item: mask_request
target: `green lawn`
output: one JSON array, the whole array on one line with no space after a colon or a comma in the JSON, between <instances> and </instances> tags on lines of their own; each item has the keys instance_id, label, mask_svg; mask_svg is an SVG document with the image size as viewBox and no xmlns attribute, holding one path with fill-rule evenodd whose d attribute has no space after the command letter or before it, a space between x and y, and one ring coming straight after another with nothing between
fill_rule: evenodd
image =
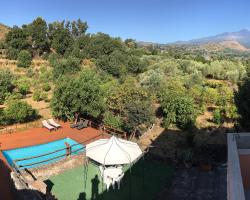
<instances>
[{"instance_id":1,"label":"green lawn","mask_svg":"<svg viewBox=\"0 0 250 200\"><path fill-rule=\"evenodd\" d=\"M161 162L151 161L145 161L144 166L144 185L143 182L143 162L141 159L136 165L132 167L131 176L129 171L126 172L125 176L122 181L120 190L117 189L113 190L112 186L108 192L105 186L101 184L101 179L98 167L93 164L89 164L86 182L86 187L85 189L84 172L84 167L78 167L71 170L66 171L62 174L52 177L48 180L44 182L51 188L52 193L60 200L88 200L93 199L116 200L126 200L130 199L130 193L131 195L131 199L140 200L140 199L147 200L151 200L167 185L171 183L172 176L174 172L173 168ZM130 176L131 178L131 186L130 183ZM92 197L93 194L97 197ZM130 190L130 185L131 187L131 193Z\"/></svg>"}]
</instances>

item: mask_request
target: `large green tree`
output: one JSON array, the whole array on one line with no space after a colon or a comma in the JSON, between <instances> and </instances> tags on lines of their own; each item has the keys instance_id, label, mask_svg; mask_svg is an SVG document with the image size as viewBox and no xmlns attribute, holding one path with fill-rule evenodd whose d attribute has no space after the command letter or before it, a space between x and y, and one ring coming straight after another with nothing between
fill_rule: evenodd
<instances>
[{"instance_id":1,"label":"large green tree","mask_svg":"<svg viewBox=\"0 0 250 200\"><path fill-rule=\"evenodd\" d=\"M104 111L104 94L101 88L100 83L100 79L96 73L92 71L86 70L79 74L79 76L75 77L69 76L61 78L57 84L51 102L51 106L54 116L62 118L69 118L73 117L75 113L97 117Z\"/></svg>"},{"instance_id":2,"label":"large green tree","mask_svg":"<svg viewBox=\"0 0 250 200\"><path fill-rule=\"evenodd\" d=\"M107 100L108 109L113 113L113 115L118 117L122 119L123 124L122 126L124 130L130 133L137 129L141 129L139 128L143 126L145 129L152 123L154 114L153 112L151 99L149 95L143 88L137 87L133 80L127 80L124 84L116 86L111 88Z\"/></svg>"},{"instance_id":3,"label":"large green tree","mask_svg":"<svg viewBox=\"0 0 250 200\"><path fill-rule=\"evenodd\" d=\"M23 29L16 26L14 26L8 33L6 36L5 41L7 49L7 57L11 59L17 59L17 54L18 56L19 51L28 49L30 46L28 42L28 32Z\"/></svg>"},{"instance_id":4,"label":"large green tree","mask_svg":"<svg viewBox=\"0 0 250 200\"><path fill-rule=\"evenodd\" d=\"M49 37L51 41L51 47L59 54L63 55L66 51L67 49L71 47L73 43L73 39L70 32L65 26L64 21L62 22L54 22L50 24L49 25Z\"/></svg>"},{"instance_id":5,"label":"large green tree","mask_svg":"<svg viewBox=\"0 0 250 200\"><path fill-rule=\"evenodd\" d=\"M45 52L48 52L49 50L48 30L47 24L45 20L40 17L37 17L32 23L27 26L28 31L31 38L32 44L31 46L34 51L38 54L40 55Z\"/></svg>"}]
</instances>

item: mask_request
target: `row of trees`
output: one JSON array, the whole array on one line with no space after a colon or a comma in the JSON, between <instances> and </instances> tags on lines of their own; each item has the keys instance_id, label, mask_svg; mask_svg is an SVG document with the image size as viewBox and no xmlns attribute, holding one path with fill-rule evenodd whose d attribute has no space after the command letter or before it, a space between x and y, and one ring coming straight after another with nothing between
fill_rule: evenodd
<instances>
[{"instance_id":1,"label":"row of trees","mask_svg":"<svg viewBox=\"0 0 250 200\"><path fill-rule=\"evenodd\" d=\"M58 117L68 119L73 118L76 113L101 119L108 125L113 127L131 132L137 129L146 129L153 121L154 114L151 106L152 102L149 96L142 88L138 88L133 81L129 81L122 84L113 85L114 80L105 79L98 74L97 72L89 70L85 70L76 76L68 75L60 78L57 83L51 103L53 114Z\"/></svg>"},{"instance_id":2,"label":"row of trees","mask_svg":"<svg viewBox=\"0 0 250 200\"><path fill-rule=\"evenodd\" d=\"M7 56L12 59L16 59L18 54L22 50L26 50L30 51L34 55L42 55L51 51L51 47L55 51L60 54L64 54L73 44L75 39L84 35L88 27L87 23L83 22L79 19L76 21L68 22L70 21L64 22L66 21L60 22L55 22L48 24L40 16L31 23L26 25L26 24L21 27L14 26L11 30L6 36L5 42L7 51Z\"/></svg>"},{"instance_id":3,"label":"row of trees","mask_svg":"<svg viewBox=\"0 0 250 200\"><path fill-rule=\"evenodd\" d=\"M68 70L72 67L68 66L67 60L62 60L69 58L72 62L73 58L75 64L77 59L81 60L86 59L92 59L98 68L114 76L119 77L123 76L128 73L137 74L145 71L148 65L146 61L140 58L141 55L150 52L148 50L141 48L137 48L136 41L129 39L124 42L119 38L113 38L108 35L103 33L91 34L86 34L88 26L86 22L84 22L79 19L76 21L69 21L55 22L48 24L42 18L38 17L32 23L18 27L13 27L6 37L5 44L7 51L7 57L10 59L18 59L18 66L23 67L28 67L31 63L31 57L36 56L43 56L48 59L48 55L52 53L56 54L58 59L62 59L61 61L51 63L53 67L58 68L59 65L63 65Z\"/></svg>"}]
</instances>

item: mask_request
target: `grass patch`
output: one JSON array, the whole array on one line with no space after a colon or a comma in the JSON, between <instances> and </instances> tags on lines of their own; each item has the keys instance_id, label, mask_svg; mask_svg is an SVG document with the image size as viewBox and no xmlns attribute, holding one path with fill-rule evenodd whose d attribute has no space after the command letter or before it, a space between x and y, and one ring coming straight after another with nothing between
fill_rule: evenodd
<instances>
[{"instance_id":1,"label":"grass patch","mask_svg":"<svg viewBox=\"0 0 250 200\"><path fill-rule=\"evenodd\" d=\"M117 189L113 190L111 186L110 191L107 191L105 185L101 183L101 178L98 167L90 163L88 166L88 170L86 182L86 186L85 188L84 172L84 168L83 166L75 168L71 170L66 171L59 175L52 177L48 180L45 181L45 182L51 190L52 194L53 194L60 200L86 200L93 199L116 200L125 200L129 199L129 195L131 195L131 199L137 199L149 200L154 199L155 196L167 186L170 185L174 172L174 168L162 162L145 160L144 169L144 182L143 179L143 162L142 160L132 167L131 172L131 177L129 170L126 172L124 177L122 181L120 190ZM131 187L131 193L130 192L130 185ZM130 177L131 179L131 185L130 182Z\"/></svg>"}]
</instances>

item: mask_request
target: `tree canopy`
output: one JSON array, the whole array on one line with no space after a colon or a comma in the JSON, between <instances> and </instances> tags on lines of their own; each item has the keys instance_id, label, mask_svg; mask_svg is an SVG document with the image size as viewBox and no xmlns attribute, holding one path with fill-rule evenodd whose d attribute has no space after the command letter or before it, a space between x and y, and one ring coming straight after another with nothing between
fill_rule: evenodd
<instances>
[{"instance_id":1,"label":"tree canopy","mask_svg":"<svg viewBox=\"0 0 250 200\"><path fill-rule=\"evenodd\" d=\"M63 77L59 80L54 92L53 97L51 101L51 106L54 116L62 118L69 118L73 117L77 113L89 116L98 117L104 110L104 94L100 86L100 79L97 74L91 71L85 70L87 71L83 71L76 77L69 76Z\"/></svg>"}]
</instances>

